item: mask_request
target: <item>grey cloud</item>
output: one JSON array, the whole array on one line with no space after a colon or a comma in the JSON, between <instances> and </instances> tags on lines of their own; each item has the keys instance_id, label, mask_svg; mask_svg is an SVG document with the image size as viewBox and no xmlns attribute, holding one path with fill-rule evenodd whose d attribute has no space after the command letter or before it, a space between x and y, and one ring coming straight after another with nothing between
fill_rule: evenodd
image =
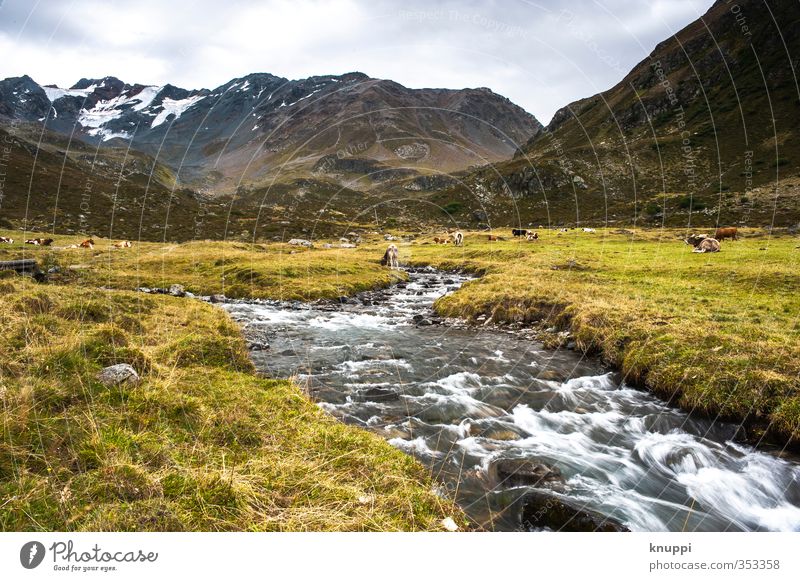
<instances>
[{"instance_id":1,"label":"grey cloud","mask_svg":"<svg viewBox=\"0 0 800 581\"><path fill-rule=\"evenodd\" d=\"M22 0L5 0L0 7L0 49L13 49L14 58L0 61L0 77L28 74L40 82L70 85L81 77L113 75L130 82L171 83L189 88L214 87L250 72L267 72L290 78L359 70L376 77L390 78L410 87L434 86L454 88L486 86L526 108L546 123L558 107L613 86L660 41L706 12L712 0L657 0L646 3L632 0L484 1L474 0L408 1L372 0L281 0L220 2L209 0L162 2L155 0L104 2L97 0L42 0L35 4Z\"/></svg>"}]
</instances>

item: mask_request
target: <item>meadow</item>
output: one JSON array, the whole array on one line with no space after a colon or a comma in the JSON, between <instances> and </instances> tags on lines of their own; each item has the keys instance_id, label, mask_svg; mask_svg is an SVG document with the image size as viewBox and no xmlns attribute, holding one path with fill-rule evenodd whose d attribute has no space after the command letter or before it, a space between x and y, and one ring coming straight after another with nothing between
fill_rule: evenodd
<instances>
[{"instance_id":1,"label":"meadow","mask_svg":"<svg viewBox=\"0 0 800 581\"><path fill-rule=\"evenodd\" d=\"M418 462L369 432L342 424L320 410L292 381L261 378L252 367L241 331L222 310L202 301L113 289L107 285L156 284L162 275L203 293L221 290L212 279L205 283L157 257L169 252L164 246L143 244L127 251L132 262L141 250L155 266L141 280L114 276L104 240L93 250L68 250L2 245L0 259L32 255L48 266L62 265L46 285L8 272L0 273L0 324L5 336L0 349L0 395L3 435L0 448L0 530L111 530L245 530L286 531L443 530L442 520L451 516L464 525L460 511L437 493L434 482ZM143 379L138 386L108 388L95 378L101 367L121 362L131 363ZM361 288L363 276L351 277L339 271L334 277L321 274L318 295L334 296ZM284 296L299 296L289 277ZM175 256L198 256L196 249L182 248ZM310 264L300 259L294 268L305 274ZM376 281L387 281L387 274L375 267ZM222 256L227 246L213 244ZM292 266L290 253L282 266Z\"/></svg>"},{"instance_id":2,"label":"meadow","mask_svg":"<svg viewBox=\"0 0 800 581\"><path fill-rule=\"evenodd\" d=\"M0 245L0 260L33 256L52 274L45 285L8 272L0 274L0 319L6 340L0 345L0 393L4 434L0 447L0 530L439 530L449 515L465 526L460 510L435 491L435 484L419 463L366 431L341 424L321 411L292 381L264 379L254 371L240 330L221 309L200 301L134 292L134 288L181 285L194 294L309 300L338 297L390 284L406 276L378 265L387 243L381 235L366 235L359 248L303 248L280 244L200 241L178 244L138 242L130 249L113 249L109 240L98 240L93 250ZM481 275L434 305L443 316L537 328L548 346L574 340L576 348L619 369L628 382L650 390L691 412L741 423L750 442L796 446L800 433L800 238L747 229L739 241L725 241L719 254L693 254L677 230L599 230L593 233L542 230L536 243L510 237L490 243L485 233L467 232L463 248L430 243L436 232L418 234L413 241L399 242L401 263L464 270ZM136 388L105 388L95 378L103 365L131 362L143 378ZM55 236L54 247L74 243L74 237Z\"/></svg>"}]
</instances>

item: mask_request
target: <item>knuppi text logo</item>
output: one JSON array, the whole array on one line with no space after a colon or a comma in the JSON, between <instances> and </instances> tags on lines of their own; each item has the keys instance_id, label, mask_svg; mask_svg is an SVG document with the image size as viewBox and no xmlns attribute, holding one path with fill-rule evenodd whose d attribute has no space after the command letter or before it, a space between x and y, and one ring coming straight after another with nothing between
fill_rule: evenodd
<instances>
[{"instance_id":1,"label":"knuppi text logo","mask_svg":"<svg viewBox=\"0 0 800 581\"><path fill-rule=\"evenodd\" d=\"M43 544L37 541L30 541L23 545L20 551L20 561L23 567L27 569L33 569L40 565L45 556L45 548Z\"/></svg>"}]
</instances>

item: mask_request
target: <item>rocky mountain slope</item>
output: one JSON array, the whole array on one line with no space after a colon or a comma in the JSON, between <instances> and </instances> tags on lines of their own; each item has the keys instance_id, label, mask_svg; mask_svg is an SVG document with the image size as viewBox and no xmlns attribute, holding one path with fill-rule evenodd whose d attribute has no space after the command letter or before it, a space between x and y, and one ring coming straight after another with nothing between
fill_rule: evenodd
<instances>
[{"instance_id":1,"label":"rocky mountain slope","mask_svg":"<svg viewBox=\"0 0 800 581\"><path fill-rule=\"evenodd\" d=\"M351 166L361 175L358 159L378 161L382 166L407 168L406 175L457 170L505 159L543 127L532 115L488 89L409 89L391 81L374 79L358 72L339 76L323 76L293 81L267 74L254 74L233 80L213 90L190 91L169 85L161 87L127 84L115 78L83 79L68 89L39 85L28 77L0 80L0 116L45 126L47 130L73 136L85 142L120 145L146 153L172 169L181 183L216 193L232 192L240 183L256 183L314 173L336 176L343 174L337 164L319 164L321 158L357 160ZM378 175L376 181L383 181L387 177ZM373 184L368 176L363 183Z\"/></svg>"},{"instance_id":2,"label":"rocky mountain slope","mask_svg":"<svg viewBox=\"0 0 800 581\"><path fill-rule=\"evenodd\" d=\"M661 43L612 89L570 104L558 111L548 126L525 144L512 159L472 173L464 185L436 195L442 205L455 199L464 206L463 219L475 221L485 215L496 222L573 224L577 223L696 224L736 223L743 224L795 224L800 218L797 190L800 161L800 84L800 3L754 0L734 2L718 0L704 16Z\"/></svg>"}]
</instances>

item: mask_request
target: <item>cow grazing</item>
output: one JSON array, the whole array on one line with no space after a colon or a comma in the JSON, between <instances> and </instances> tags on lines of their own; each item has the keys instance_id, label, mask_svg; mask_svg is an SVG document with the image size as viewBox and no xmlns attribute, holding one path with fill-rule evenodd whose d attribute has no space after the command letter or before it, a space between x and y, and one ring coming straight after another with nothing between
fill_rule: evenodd
<instances>
[{"instance_id":1,"label":"cow grazing","mask_svg":"<svg viewBox=\"0 0 800 581\"><path fill-rule=\"evenodd\" d=\"M381 266L388 266L392 269L399 268L399 264L398 257L399 253L397 245L390 244L387 249L381 261Z\"/></svg>"},{"instance_id":2,"label":"cow grazing","mask_svg":"<svg viewBox=\"0 0 800 581\"><path fill-rule=\"evenodd\" d=\"M117 248L128 248L132 247L132 243L126 240L124 241L117 242L113 244L112 243L112 247Z\"/></svg>"},{"instance_id":3,"label":"cow grazing","mask_svg":"<svg viewBox=\"0 0 800 581\"><path fill-rule=\"evenodd\" d=\"M79 244L79 248L84 248L93 249L95 243L93 239L87 239L83 241Z\"/></svg>"},{"instance_id":4,"label":"cow grazing","mask_svg":"<svg viewBox=\"0 0 800 581\"><path fill-rule=\"evenodd\" d=\"M455 246L462 246L464 237L463 238L463 233L459 231L457 231L453 234L453 238Z\"/></svg>"},{"instance_id":5,"label":"cow grazing","mask_svg":"<svg viewBox=\"0 0 800 581\"><path fill-rule=\"evenodd\" d=\"M535 241L539 240L539 236L537 232L532 232L527 234L526 239L529 241Z\"/></svg>"},{"instance_id":6,"label":"cow grazing","mask_svg":"<svg viewBox=\"0 0 800 581\"><path fill-rule=\"evenodd\" d=\"M13 244L14 242L14 240L10 238L4 237L0 237L0 243Z\"/></svg>"},{"instance_id":7,"label":"cow grazing","mask_svg":"<svg viewBox=\"0 0 800 581\"><path fill-rule=\"evenodd\" d=\"M512 229L512 234L514 237L527 236L528 232L528 230L524 229Z\"/></svg>"},{"instance_id":8,"label":"cow grazing","mask_svg":"<svg viewBox=\"0 0 800 581\"><path fill-rule=\"evenodd\" d=\"M728 227L724 228L717 228L713 237L719 241L725 240L723 239L728 238L733 240L737 240L738 229L735 227Z\"/></svg>"}]
</instances>

